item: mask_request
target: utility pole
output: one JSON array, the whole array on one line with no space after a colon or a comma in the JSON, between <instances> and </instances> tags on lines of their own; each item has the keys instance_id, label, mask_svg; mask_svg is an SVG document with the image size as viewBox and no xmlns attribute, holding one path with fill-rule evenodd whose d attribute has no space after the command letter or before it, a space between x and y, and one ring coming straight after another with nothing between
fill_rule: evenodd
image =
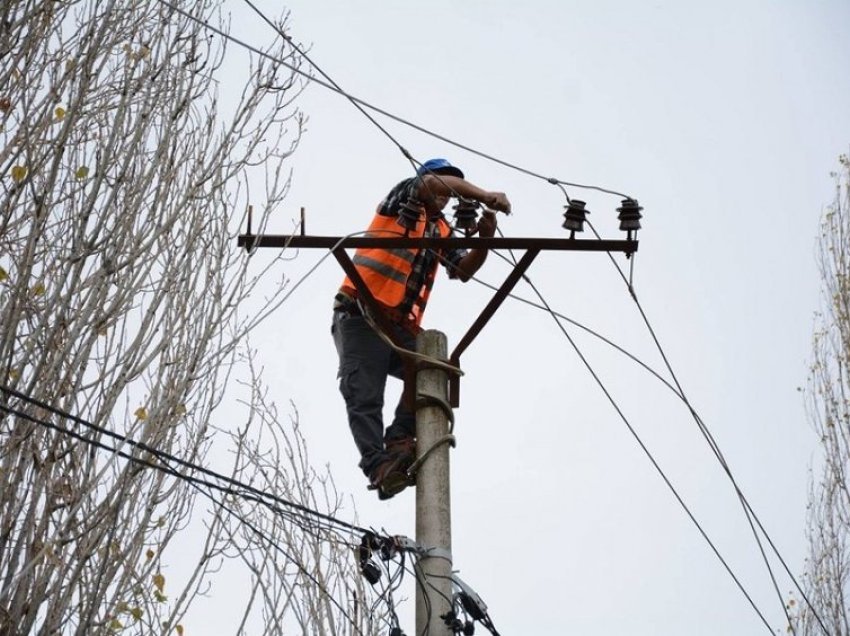
<instances>
[{"instance_id":1,"label":"utility pole","mask_svg":"<svg viewBox=\"0 0 850 636\"><path fill-rule=\"evenodd\" d=\"M381 332L393 340L394 326L384 309L375 298L346 251L351 248L426 250L470 249L505 250L521 249L526 252L449 356L446 335L433 329L423 332L417 336L417 351L427 360L447 362L444 366L419 362L407 364L405 370L405 398L415 401L417 445L416 476L416 540L407 549L417 553L416 636L452 636L455 632L442 617L453 612L453 584L457 586L460 604L473 621L489 621L485 606L476 593L452 573L449 445L453 445L453 438L449 433L449 421L454 422L453 409L459 406L459 374L450 371L460 367L460 357L481 331L541 251L623 252L628 259L638 250L637 231L640 227L641 208L635 199L626 198L618 210L621 230L627 232L626 240L576 239L576 232L582 232L586 214L585 203L575 199L569 201L562 227L569 231L569 238L521 238L456 236L447 238L399 236L332 237L308 236L304 233L304 211L302 207L301 235L254 235L251 231L251 211L249 206L247 234L238 236L238 245L250 251L258 247L330 249L356 288L358 299L369 309Z\"/></svg>"},{"instance_id":2,"label":"utility pole","mask_svg":"<svg viewBox=\"0 0 850 636\"><path fill-rule=\"evenodd\" d=\"M419 369L416 378L417 409L416 414L417 456L421 458L428 453L416 474L416 543L424 549L417 563L416 618L416 636L451 636L451 632L441 617L452 609L451 509L450 492L448 408L448 374L443 368L427 367ZM444 333L428 329L417 336L417 351L431 359L447 360L447 339Z\"/></svg>"}]
</instances>

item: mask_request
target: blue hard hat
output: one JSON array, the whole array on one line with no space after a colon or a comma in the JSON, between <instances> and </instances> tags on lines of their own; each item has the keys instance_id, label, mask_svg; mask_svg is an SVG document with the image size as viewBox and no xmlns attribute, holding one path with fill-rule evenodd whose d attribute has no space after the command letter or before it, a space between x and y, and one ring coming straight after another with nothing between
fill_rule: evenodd
<instances>
[{"instance_id":1,"label":"blue hard hat","mask_svg":"<svg viewBox=\"0 0 850 636\"><path fill-rule=\"evenodd\" d=\"M454 166L447 160L443 158L434 158L428 160L421 165L417 171L417 175L421 176L430 173L443 174L464 178L463 172L458 168Z\"/></svg>"}]
</instances>

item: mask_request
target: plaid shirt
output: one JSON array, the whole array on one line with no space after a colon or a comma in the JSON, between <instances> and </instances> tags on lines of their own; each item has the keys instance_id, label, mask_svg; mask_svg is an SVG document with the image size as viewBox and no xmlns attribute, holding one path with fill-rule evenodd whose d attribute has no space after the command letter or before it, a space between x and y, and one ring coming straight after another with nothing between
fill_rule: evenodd
<instances>
[{"instance_id":1,"label":"plaid shirt","mask_svg":"<svg viewBox=\"0 0 850 636\"><path fill-rule=\"evenodd\" d=\"M443 264L450 278L457 278L457 267L460 261L468 252L464 249L441 250L438 252L428 249L418 251L412 266L412 271L408 280L404 299L398 309L407 314L417 299L429 276L435 270L437 258ZM398 217L402 204L411 198L416 198L419 181L419 177L413 177L398 183L388 194L379 206L378 213L385 216ZM443 217L442 213L436 217L427 219L423 237L438 238L440 234L436 220Z\"/></svg>"}]
</instances>

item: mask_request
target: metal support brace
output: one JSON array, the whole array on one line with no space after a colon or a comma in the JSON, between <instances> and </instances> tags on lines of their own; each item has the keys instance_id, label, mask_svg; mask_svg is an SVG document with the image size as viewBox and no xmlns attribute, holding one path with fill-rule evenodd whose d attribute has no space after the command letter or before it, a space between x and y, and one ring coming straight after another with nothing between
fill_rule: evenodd
<instances>
[{"instance_id":1,"label":"metal support brace","mask_svg":"<svg viewBox=\"0 0 850 636\"><path fill-rule=\"evenodd\" d=\"M395 334L395 330L392 324L371 292L350 258L343 248L339 247L333 250L334 256L357 289L358 299L366 305L370 312L370 316L377 322L379 327L394 344L401 348L402 346ZM409 408L413 409L415 389L415 366L412 360L406 357L401 357L404 370L404 387L402 397L403 403Z\"/></svg>"},{"instance_id":2,"label":"metal support brace","mask_svg":"<svg viewBox=\"0 0 850 636\"><path fill-rule=\"evenodd\" d=\"M460 367L460 356L483 328L517 283L525 273L528 268L541 250L532 248L527 250L516 266L460 342L450 356L450 363L455 366ZM449 379L449 394L450 402L453 407L459 406L459 378L454 376Z\"/></svg>"}]
</instances>

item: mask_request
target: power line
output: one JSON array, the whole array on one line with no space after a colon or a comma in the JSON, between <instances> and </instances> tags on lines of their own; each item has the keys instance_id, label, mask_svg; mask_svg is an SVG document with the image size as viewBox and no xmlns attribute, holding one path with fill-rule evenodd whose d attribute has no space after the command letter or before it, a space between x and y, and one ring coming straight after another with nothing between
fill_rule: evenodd
<instances>
[{"instance_id":1,"label":"power line","mask_svg":"<svg viewBox=\"0 0 850 636\"><path fill-rule=\"evenodd\" d=\"M679 399L687 406L691 415L696 421L702 433L709 436L709 444L715 455L720 454L719 448L707 428L702 419L679 389L672 384L646 363L608 338L579 322L563 314L515 294L511 293L508 297L538 309L546 311L595 337L627 357L643 368L665 386ZM732 476L728 467L721 454L719 459L725 471L730 478L736 490L736 494L745 507L745 513L751 528L754 521L797 590L810 608L826 633L828 633L825 626L793 573L778 548ZM478 283L493 290L497 287L475 277L471 278ZM778 587L769 564L766 564L775 589ZM755 538L764 558L764 551L757 534ZM509 262L509 258L495 251L497 256Z\"/></svg>"},{"instance_id":2,"label":"power line","mask_svg":"<svg viewBox=\"0 0 850 636\"><path fill-rule=\"evenodd\" d=\"M693 514L633 427L617 404L613 397L572 338L560 322L559 315L551 307L540 292L527 275L523 274L523 278L539 298L546 312L552 316L561 331L621 419L638 444L688 516L711 548L726 570L767 628L772 632L771 627L748 593ZM663 380L659 375L635 357L606 339L603 339L640 364L672 389L671 385ZM678 391L673 390L676 394L681 396ZM613 258L609 252L609 257Z\"/></svg>"},{"instance_id":3,"label":"power line","mask_svg":"<svg viewBox=\"0 0 850 636\"><path fill-rule=\"evenodd\" d=\"M705 423L690 403L665 351L638 298L633 285L632 270L628 279L610 252L608 252L609 259L626 285L628 291L677 389L676 393L688 409L702 435L729 479L744 510L745 515L761 554L779 601L792 632L794 632L793 623L772 569L753 521L764 536L788 576L809 607L825 634L829 635L829 631L765 528L738 484L715 439ZM601 240L601 237L591 222L586 221L597 239ZM633 257L630 263L633 269L635 260Z\"/></svg>"},{"instance_id":4,"label":"power line","mask_svg":"<svg viewBox=\"0 0 850 636\"><path fill-rule=\"evenodd\" d=\"M593 189L599 191L627 198L631 197L622 193L596 186L568 182L552 178L548 178L516 165L509 163L473 149L437 134L391 114L361 100L342 90L336 82L335 82L298 47L292 42L291 38L284 33L272 22L249 0L244 1L287 41L323 76L330 82L330 85L324 83L317 80L313 77L288 64L246 44L231 36L215 28L208 24L204 23L207 28L217 32L222 36L246 48L271 59L289 68L295 72L303 75L309 78L309 79L344 96L394 143L413 164L413 158L395 138L372 117L364 110L364 106L382 114L394 120L414 128L427 134L477 155L505 166L519 171L531 176L542 179L554 185L567 185L573 187ZM723 563L726 564L704 532L696 520L685 505L667 478L634 430L625 418L620 410L614 402L602 383L567 333L564 331L565 335L576 350L576 352L587 366L589 371L596 380L617 411L623 418L627 426L635 437L665 481L671 489L676 497L697 526L700 531L709 543ZM731 473L723 460L719 450L707 430L703 430L718 457L735 485L746 511L751 510L743 495L732 477ZM171 4L165 0L159 0L164 4L179 12L189 18L201 22L192 16ZM674 374L674 380L679 388L678 395L690 406ZM736 582L752 604L752 601L744 590L731 570L726 566ZM635 358L633 358L655 375L661 379L658 374ZM753 606L764 622L764 618L753 604ZM564 330L557 318L553 314L562 330ZM767 564L772 578L774 574L770 570L769 564ZM629 286L631 292L631 282L626 282ZM541 301L545 302L541 295ZM762 548L760 541L758 546ZM568 194L566 199L570 200ZM756 538L758 542L758 539L756 532ZM627 355L632 356L624 351ZM564 191L565 196L567 191ZM666 356L665 363L667 363ZM774 585L776 584L774 578Z\"/></svg>"},{"instance_id":5,"label":"power line","mask_svg":"<svg viewBox=\"0 0 850 636\"><path fill-rule=\"evenodd\" d=\"M509 297L542 310L547 311L598 338L642 367L664 385L685 404L703 436L706 440L730 480L743 507L744 512L772 582L773 586L790 626L793 632L793 626L773 571L758 533L760 531L795 587L812 611L825 633L829 632L776 545L737 483L717 443L704 422L689 401L643 309L635 293L632 280L634 259L630 262L632 266L628 279L609 251L608 255L627 287L651 335L676 386L674 386L648 365L629 352L612 341L586 326L564 315L512 293ZM515 265L516 261L496 252L497 256ZM479 283L492 289L496 287L473 277ZM587 221L597 238L602 239L591 223Z\"/></svg>"},{"instance_id":6,"label":"power line","mask_svg":"<svg viewBox=\"0 0 850 636\"><path fill-rule=\"evenodd\" d=\"M514 294L509 294L510 297L552 314L556 319L560 318L593 335L629 358L647 371L674 393L687 407L707 442L729 478L743 507L746 519L750 527L778 598L788 621L790 630L794 631L792 622L758 532L761 531L774 553L798 591L809 606L825 633L828 631L788 565L737 483L715 440L702 419L690 403L636 295L632 280L634 259L630 260L632 266L628 279L609 251L609 257L628 289L676 386L674 386L648 365L612 341L584 325L552 310L548 305L542 306ZM474 277L472 279L494 290L496 288L491 285ZM512 261L497 251L497 256L515 265L516 259ZM597 239L602 239L591 223L587 221ZM522 277L533 287L528 275ZM538 292L538 296L545 302Z\"/></svg>"},{"instance_id":7,"label":"power line","mask_svg":"<svg viewBox=\"0 0 850 636\"><path fill-rule=\"evenodd\" d=\"M186 483L244 525L262 540L289 560L326 595L359 634L363 633L346 610L317 578L296 558L253 523L213 494L217 492L262 505L274 514L288 519L319 540L328 539L315 531L320 528L339 533L342 529L364 535L370 535L388 544L393 543L393 537L342 521L334 517L284 499L240 481L215 472L94 424L8 387L0 386L0 392L87 428L93 432L116 440L118 444L109 444L33 415L8 405L8 398L0 403L0 411L84 443L97 450L103 450L140 466L156 470ZM371 608L372 615L380 602L386 603L392 625L399 627L392 596L401 584L405 568L405 551L400 549L392 556L385 559L398 558L400 570L393 575L389 575L389 563L387 563L388 583ZM181 472L168 462L175 463L194 472L201 473L227 485ZM134 450L150 454L159 461L155 461L121 450L125 445ZM321 521L316 527L303 523L314 518ZM342 541L354 549L358 544ZM294 514L286 509L295 509L298 514Z\"/></svg>"},{"instance_id":8,"label":"power line","mask_svg":"<svg viewBox=\"0 0 850 636\"><path fill-rule=\"evenodd\" d=\"M282 513L284 509L291 509L297 514L285 513L291 520L315 520L328 529L335 527L360 534L368 532L366 529L267 492L253 486L185 460L94 424L5 386L0 386L0 391L34 406L44 409L60 417L76 423L119 442L119 446L112 446L31 415L2 403L0 409L8 413L76 439L99 449L110 451L131 462L160 471L182 480L211 488L226 494L236 496L265 506L271 510ZM121 450L123 445L151 455L161 461L174 463L193 472L199 473L218 481L217 483L182 473L176 469Z\"/></svg>"},{"instance_id":9,"label":"power line","mask_svg":"<svg viewBox=\"0 0 850 636\"><path fill-rule=\"evenodd\" d=\"M460 149L508 168L557 186L566 186L596 191L624 198L634 198L621 192L595 185L568 181L544 175L476 149L419 125L345 92L333 82L322 81L309 73L242 40L194 16L167 0L159 0L160 3L223 38L247 50L284 67L318 85L343 96L356 105L378 113L392 120ZM289 36L282 32L262 14L260 14L274 29L320 73L324 74L299 47L294 44ZM415 162L409 153L382 127L367 115L372 122L400 149L408 160Z\"/></svg>"},{"instance_id":10,"label":"power line","mask_svg":"<svg viewBox=\"0 0 850 636\"><path fill-rule=\"evenodd\" d=\"M610 403L654 468L697 529L766 627L772 635L773 631L770 625L740 581L682 498L672 483L618 405L600 378L569 334L554 314L549 308L548 304L531 281L525 276L526 281L532 288L555 320L563 334L603 393Z\"/></svg>"},{"instance_id":11,"label":"power line","mask_svg":"<svg viewBox=\"0 0 850 636\"><path fill-rule=\"evenodd\" d=\"M298 515L294 516L271 502L276 502L327 521L331 520L336 524L350 530L365 531L364 529L265 492L251 486L183 460L92 424L72 415L6 387L0 386L0 391L87 427L94 431L113 438L130 447L153 454L164 463L156 463L120 450L120 445L112 446L70 430L1 403L0 409L14 416L80 441L98 450L104 450L138 465L156 470L185 482L226 512L238 520L260 538L290 561L326 595L359 634L363 633L345 609L315 575L305 568L301 562L254 524L211 493L215 491L262 505L277 515L287 518L302 529L320 540L327 539L314 532L315 528L306 527L299 522ZM240 487L238 490L182 473L168 465L169 460L195 471L212 476L221 481Z\"/></svg>"}]
</instances>

